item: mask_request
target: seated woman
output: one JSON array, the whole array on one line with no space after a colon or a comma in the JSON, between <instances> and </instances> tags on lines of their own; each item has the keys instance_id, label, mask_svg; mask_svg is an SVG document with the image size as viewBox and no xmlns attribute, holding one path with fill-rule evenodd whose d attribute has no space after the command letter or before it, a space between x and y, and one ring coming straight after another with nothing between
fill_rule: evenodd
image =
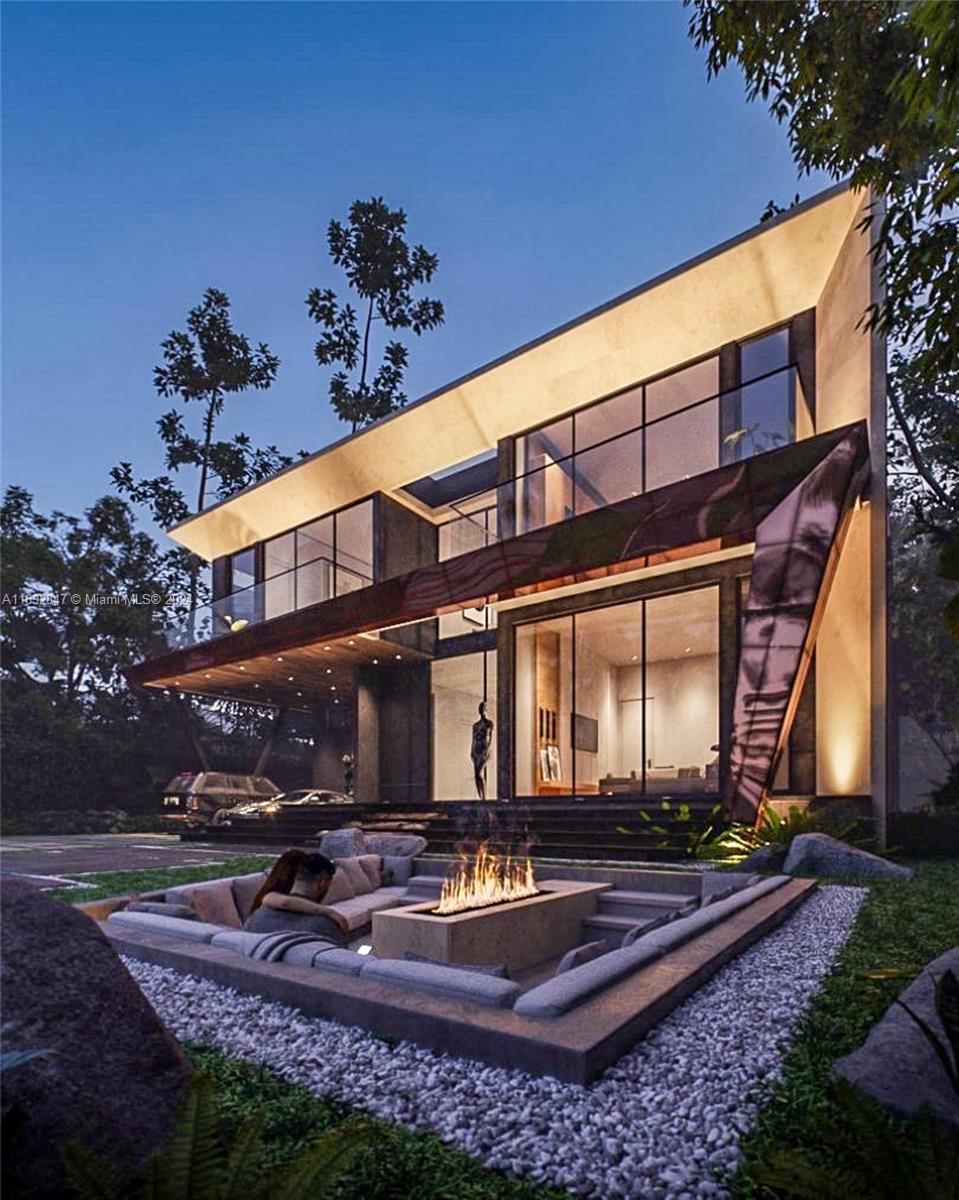
<instances>
[{"instance_id":1,"label":"seated woman","mask_svg":"<svg viewBox=\"0 0 959 1200\"><path fill-rule=\"evenodd\" d=\"M345 919L334 909L321 903L332 881L336 868L333 862L321 854L292 849L284 852L274 865L253 902L250 913L244 923L244 929L253 932L276 932L283 931L313 933L342 945L346 945L348 929Z\"/></svg>"}]
</instances>

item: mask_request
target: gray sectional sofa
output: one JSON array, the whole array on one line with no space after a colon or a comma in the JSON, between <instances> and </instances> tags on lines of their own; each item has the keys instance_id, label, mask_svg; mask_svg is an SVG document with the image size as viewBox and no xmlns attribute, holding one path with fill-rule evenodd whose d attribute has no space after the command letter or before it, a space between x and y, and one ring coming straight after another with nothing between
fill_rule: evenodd
<instances>
[{"instance_id":1,"label":"gray sectional sofa","mask_svg":"<svg viewBox=\"0 0 959 1200\"><path fill-rule=\"evenodd\" d=\"M632 931L619 948L586 954L581 962L574 952L565 956L552 977L524 992L518 983L470 969L429 962L383 959L344 948L325 936L293 930L254 932L242 929L243 921L264 878L265 872L166 889L165 903L190 909L192 920L159 912L116 911L108 916L108 927L139 929L228 950L256 961L304 967L324 973L339 973L417 993L459 1000L485 1008L508 1009L523 1017L549 1021L562 1016L760 899L789 882L789 876L757 877L711 892L703 888L698 902L694 900ZM422 895L407 895L406 885L391 882L362 894L337 901L331 906L342 914L352 930L363 929L377 910L422 900ZM337 860L347 870L349 858Z\"/></svg>"}]
</instances>

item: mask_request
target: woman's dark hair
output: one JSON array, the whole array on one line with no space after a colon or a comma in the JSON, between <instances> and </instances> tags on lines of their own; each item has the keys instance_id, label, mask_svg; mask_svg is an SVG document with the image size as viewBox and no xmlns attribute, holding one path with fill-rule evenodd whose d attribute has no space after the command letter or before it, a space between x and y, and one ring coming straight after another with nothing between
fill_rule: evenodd
<instances>
[{"instance_id":1,"label":"woman's dark hair","mask_svg":"<svg viewBox=\"0 0 959 1200\"><path fill-rule=\"evenodd\" d=\"M298 872L303 868L317 876L333 876L336 868L332 861L320 853L308 853L299 849L288 849L277 859L254 900L250 910L251 914L261 906L265 896L273 892L289 895L293 888Z\"/></svg>"}]
</instances>

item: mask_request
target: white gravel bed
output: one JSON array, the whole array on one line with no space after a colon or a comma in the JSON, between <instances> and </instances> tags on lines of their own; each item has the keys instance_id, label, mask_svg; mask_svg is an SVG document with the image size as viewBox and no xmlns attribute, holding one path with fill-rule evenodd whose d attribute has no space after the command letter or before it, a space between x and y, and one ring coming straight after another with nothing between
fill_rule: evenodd
<instances>
[{"instance_id":1,"label":"white gravel bed","mask_svg":"<svg viewBox=\"0 0 959 1200\"><path fill-rule=\"evenodd\" d=\"M683 1200L726 1195L722 1180L737 1165L739 1136L750 1127L767 1092L778 1077L791 1036L848 935L868 890L826 885L787 922L724 968L589 1088L437 1054L407 1042L393 1046L357 1028L305 1016L298 1011L157 966L125 960L147 997L175 1036L212 1046L226 1055L269 1066L291 1082L354 1105L383 1119L412 1128L428 1129L492 1167L595 1199Z\"/></svg>"}]
</instances>

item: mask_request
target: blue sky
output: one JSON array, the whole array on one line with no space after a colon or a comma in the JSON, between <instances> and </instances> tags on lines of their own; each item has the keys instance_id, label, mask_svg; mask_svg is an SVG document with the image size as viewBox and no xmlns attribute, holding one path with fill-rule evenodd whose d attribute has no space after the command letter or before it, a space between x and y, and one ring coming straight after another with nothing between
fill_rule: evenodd
<instances>
[{"instance_id":1,"label":"blue sky","mask_svg":"<svg viewBox=\"0 0 959 1200\"><path fill-rule=\"evenodd\" d=\"M108 469L125 458L141 473L159 472L162 460L153 422L165 407L150 383L160 341L213 284L231 295L237 327L278 352L283 364L274 389L231 399L219 429L224 436L242 428L257 441L313 450L346 432L330 411L303 299L312 285L340 287L341 279L326 257L325 226L357 197L381 196L408 211L410 235L440 255L432 292L446 303L446 325L412 344L407 393L414 398L755 223L767 200L811 195L829 180L798 179L783 134L761 106L747 106L737 73L707 83L702 55L686 37L687 14L679 3L567 4L13 3L3 5L4 162L3 476L33 490L39 506L77 511L109 489Z\"/></svg>"}]
</instances>

